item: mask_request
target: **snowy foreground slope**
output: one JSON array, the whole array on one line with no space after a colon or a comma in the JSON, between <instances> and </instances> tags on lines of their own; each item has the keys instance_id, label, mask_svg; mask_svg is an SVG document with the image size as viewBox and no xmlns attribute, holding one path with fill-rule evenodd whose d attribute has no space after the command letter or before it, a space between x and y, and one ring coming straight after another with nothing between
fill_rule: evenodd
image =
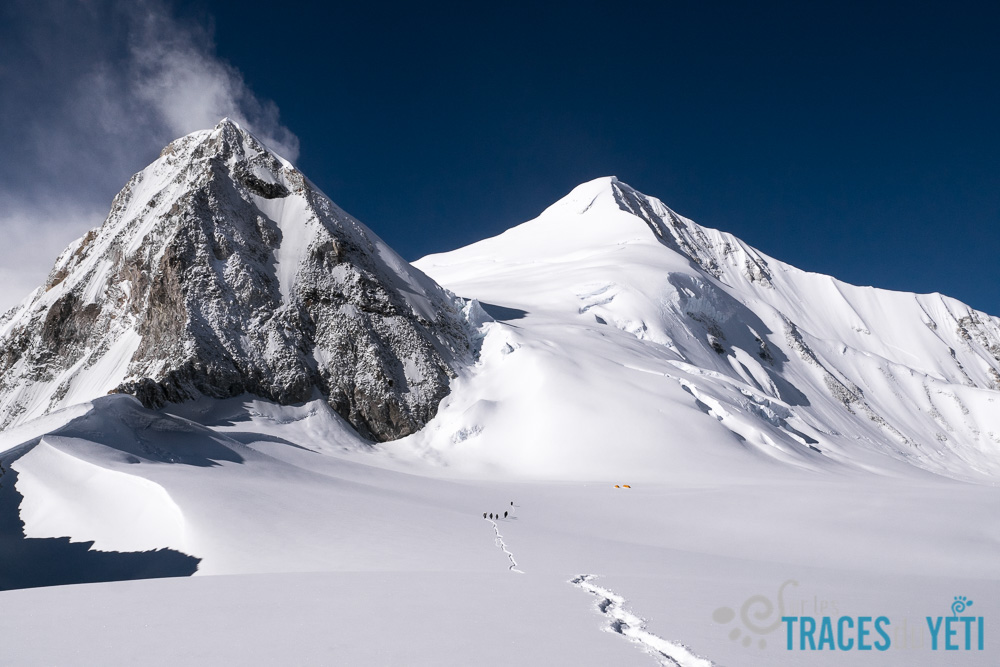
<instances>
[{"instance_id":1,"label":"snowy foreground slope","mask_svg":"<svg viewBox=\"0 0 1000 667\"><path fill-rule=\"evenodd\" d=\"M886 476L865 472L819 473L725 467L715 481L638 481L610 470L601 481L539 481L510 478L466 479L351 446L348 428L321 400L293 409L244 398L182 406L187 417L149 411L128 396L113 396L42 419L4 436L37 444L6 451L0 522L10 525L12 475L28 540L3 539L3 583L34 577L34 583L59 583L59 574L87 575L83 560L130 556L138 562L116 563L119 572L161 576L183 574L160 547L200 558L195 577L13 590L0 593L8 634L4 655L15 664L199 663L400 664L672 664L651 645L677 656L684 649L723 665L996 664L996 643L989 633L985 650L959 654L930 651L923 618L947 613L955 595L967 595L989 622L999 612L997 488L927 474ZM892 619L893 648L883 654L787 652L779 615L820 615L831 611L854 616L884 615ZM642 628L632 615L644 618L645 645L608 630ZM514 514L495 523L482 518L483 511ZM84 555L70 550L84 540L95 542ZM47 431L35 441L29 428Z\"/></svg>"},{"instance_id":2,"label":"snowy foreground slope","mask_svg":"<svg viewBox=\"0 0 1000 667\"><path fill-rule=\"evenodd\" d=\"M323 397L285 405L254 395L194 399L151 410L129 395L104 396L53 411L0 433L0 588L43 587L0 592L5 621L4 657L14 664L248 664L609 665L993 665L1000 662L995 625L1000 609L1000 550L998 321L949 298L857 288L776 262L723 233L700 227L612 178L584 184L535 219L491 240L416 262L429 293L437 289L423 274L471 303L462 316L476 328L478 359L454 366L449 392L424 428L393 442L372 444ZM888 651L788 651L781 616L890 618ZM950 615L956 595L975 601L968 611L986 619L984 650L933 651L924 618Z\"/></svg>"}]
</instances>

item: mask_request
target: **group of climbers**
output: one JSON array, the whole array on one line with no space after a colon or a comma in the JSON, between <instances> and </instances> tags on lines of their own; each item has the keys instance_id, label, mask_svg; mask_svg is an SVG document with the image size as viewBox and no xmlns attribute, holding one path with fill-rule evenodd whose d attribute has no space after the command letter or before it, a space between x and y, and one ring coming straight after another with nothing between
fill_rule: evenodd
<instances>
[{"instance_id":1,"label":"group of climbers","mask_svg":"<svg viewBox=\"0 0 1000 667\"><path fill-rule=\"evenodd\" d=\"M495 520L499 520L501 517L499 512L495 513L491 513L483 512L483 519ZM510 505L511 509L503 512L502 518L508 518L508 514L513 512L514 502L510 500Z\"/></svg>"}]
</instances>

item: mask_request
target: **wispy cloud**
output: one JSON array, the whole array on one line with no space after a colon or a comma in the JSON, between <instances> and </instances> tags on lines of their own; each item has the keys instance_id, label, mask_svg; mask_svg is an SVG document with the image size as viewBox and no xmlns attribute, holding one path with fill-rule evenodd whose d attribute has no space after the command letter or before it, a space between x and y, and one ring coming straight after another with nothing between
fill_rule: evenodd
<instances>
[{"instance_id":1,"label":"wispy cloud","mask_svg":"<svg viewBox=\"0 0 1000 667\"><path fill-rule=\"evenodd\" d=\"M130 175L155 158L161 147L178 136L214 125L227 115L250 129L276 151L294 162L298 155L298 139L281 121L276 103L253 94L238 69L217 56L210 27L177 16L172 6L163 0L124 3L111 0L7 0L0 9L0 118L0 207L0 227L6 241L0 245L0 312L15 304L45 279L55 257L70 241L102 222L111 200Z\"/></svg>"},{"instance_id":2,"label":"wispy cloud","mask_svg":"<svg viewBox=\"0 0 1000 667\"><path fill-rule=\"evenodd\" d=\"M135 96L135 103L148 109L175 136L214 125L222 116L228 116L253 129L258 136L273 149L293 162L298 156L298 138L280 123L278 108L274 102L261 100L246 86L240 71L213 56L210 34L194 25L184 29L160 6L147 4L135 19L129 36L130 66L124 83Z\"/></svg>"}]
</instances>

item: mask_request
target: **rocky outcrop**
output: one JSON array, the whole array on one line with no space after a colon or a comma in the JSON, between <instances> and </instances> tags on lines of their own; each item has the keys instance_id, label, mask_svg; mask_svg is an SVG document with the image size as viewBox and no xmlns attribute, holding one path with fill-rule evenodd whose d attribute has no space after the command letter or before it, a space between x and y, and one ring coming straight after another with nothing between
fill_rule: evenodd
<instances>
[{"instance_id":1,"label":"rocky outcrop","mask_svg":"<svg viewBox=\"0 0 1000 667\"><path fill-rule=\"evenodd\" d=\"M249 393L286 405L322 396L365 437L382 442L412 433L433 417L455 371L472 353L460 302L394 253L366 227L337 207L299 172L228 119L212 130L195 133L171 143L151 166L133 177L115 199L107 222L63 252L43 289L0 322L0 425L7 426L62 406L111 392L134 394L149 408L205 395L220 398Z\"/></svg>"}]
</instances>

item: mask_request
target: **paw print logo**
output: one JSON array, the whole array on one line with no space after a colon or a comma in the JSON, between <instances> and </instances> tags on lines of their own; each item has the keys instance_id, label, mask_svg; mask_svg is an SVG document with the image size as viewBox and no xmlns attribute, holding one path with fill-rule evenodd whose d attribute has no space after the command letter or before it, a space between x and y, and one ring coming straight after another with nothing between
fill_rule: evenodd
<instances>
[{"instance_id":1,"label":"paw print logo","mask_svg":"<svg viewBox=\"0 0 1000 667\"><path fill-rule=\"evenodd\" d=\"M965 596L955 596L951 607L954 617L958 617L959 614L965 610L968 606L972 606L973 600L969 599Z\"/></svg>"},{"instance_id":2,"label":"paw print logo","mask_svg":"<svg viewBox=\"0 0 1000 667\"><path fill-rule=\"evenodd\" d=\"M767 643L763 636L771 633L781 625L781 617L785 615L785 605L783 595L785 588L789 586L799 586L795 580L787 580L780 585L777 594L777 607L771 599L762 594L754 595L746 599L738 610L730 607L720 607L713 612L712 617L715 622L721 624L729 624L739 618L739 623L730 629L728 635L731 640L739 642L748 649L754 642L753 634L760 635L756 642L759 649L764 649Z\"/></svg>"}]
</instances>

